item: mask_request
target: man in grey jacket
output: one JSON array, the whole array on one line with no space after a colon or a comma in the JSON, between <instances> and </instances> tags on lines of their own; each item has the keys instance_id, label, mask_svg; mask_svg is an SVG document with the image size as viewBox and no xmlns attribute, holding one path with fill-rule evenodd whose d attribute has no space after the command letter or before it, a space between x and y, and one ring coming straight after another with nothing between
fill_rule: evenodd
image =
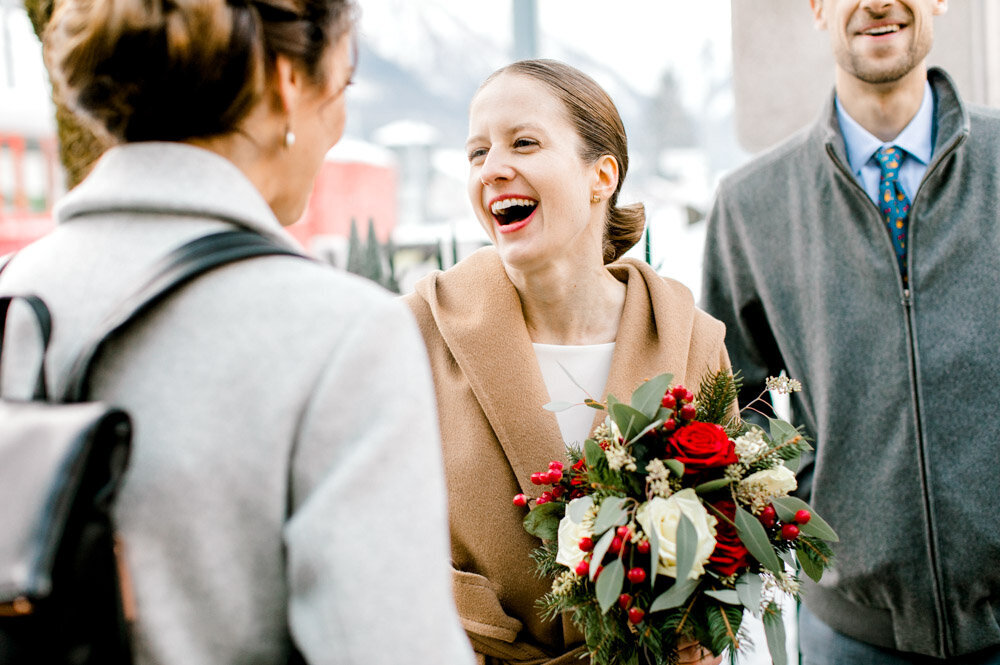
<instances>
[{"instance_id":1,"label":"man in grey jacket","mask_svg":"<svg viewBox=\"0 0 1000 665\"><path fill-rule=\"evenodd\" d=\"M727 345L735 368L743 371L747 397L761 392L765 377L785 370L805 385L792 402L795 417L815 440L815 461L803 469L800 481L816 508L840 533L835 566L820 584L805 588L800 619L801 652L806 665L853 663L1000 663L1000 528L1000 490L990 471L997 467L1000 391L1000 222L1000 112L964 106L949 76L924 64L933 38L933 17L946 11L947 0L810 0L818 27L829 30L836 63L836 90L819 121L723 180L710 216L704 273L704 308L727 323Z\"/></svg>"}]
</instances>

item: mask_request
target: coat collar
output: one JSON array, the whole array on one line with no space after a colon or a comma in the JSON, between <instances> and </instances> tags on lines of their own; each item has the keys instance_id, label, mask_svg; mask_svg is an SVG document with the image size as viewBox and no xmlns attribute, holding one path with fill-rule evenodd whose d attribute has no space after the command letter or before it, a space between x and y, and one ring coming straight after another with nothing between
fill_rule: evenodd
<instances>
[{"instance_id":1,"label":"coat collar","mask_svg":"<svg viewBox=\"0 0 1000 665\"><path fill-rule=\"evenodd\" d=\"M551 460L565 460L566 454L555 415L541 407L550 400L526 328L517 291L507 276L495 250L484 247L445 273L434 273L416 285L416 294L427 302L440 333L467 380L508 459L522 490L535 493L530 480L531 473L545 470ZM625 401L641 381L663 371L679 372L678 379L684 375L694 316L694 302L689 290L675 282L666 282L645 264L629 259L607 266L614 276L627 285L626 300L605 394L610 392ZM595 424L604 418L604 412L595 413Z\"/></svg>"},{"instance_id":2,"label":"coat collar","mask_svg":"<svg viewBox=\"0 0 1000 665\"><path fill-rule=\"evenodd\" d=\"M216 153L184 143L168 142L140 142L120 145L110 149L100 158L87 178L64 197L56 207L55 216L58 223L65 223L91 214L122 213L149 213L222 220L256 231L292 248L301 249L296 241L285 231L257 189L233 163Z\"/></svg>"}]
</instances>

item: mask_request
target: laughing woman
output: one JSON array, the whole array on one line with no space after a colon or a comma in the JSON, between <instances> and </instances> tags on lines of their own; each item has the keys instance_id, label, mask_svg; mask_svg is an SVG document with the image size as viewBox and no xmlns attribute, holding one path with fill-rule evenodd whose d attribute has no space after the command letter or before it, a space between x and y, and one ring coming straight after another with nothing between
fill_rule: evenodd
<instances>
[{"instance_id":1,"label":"laughing woman","mask_svg":"<svg viewBox=\"0 0 1000 665\"><path fill-rule=\"evenodd\" d=\"M435 379L448 482L455 592L460 615L482 663L578 663L583 640L568 621L543 621L533 603L549 590L549 583L535 576L529 554L539 543L521 528L524 509L511 504L512 495L533 490L530 474L565 456L565 442L583 442L596 418L589 408L579 407L554 415L541 407L551 400L581 402L586 395L559 369L561 364L594 398L631 393L643 379L668 371L687 385L698 385L704 375L728 366L723 325L695 308L691 293L681 284L660 277L645 263L619 257L641 237L645 219L642 205L619 207L616 202L628 167L627 142L621 119L610 97L591 79L574 68L551 60L518 61L494 73L481 86L470 105L469 186L471 205L493 243L449 270L424 278L408 298L428 346ZM699 660L700 646L681 651L681 662L716 663L718 658Z\"/></svg>"}]
</instances>

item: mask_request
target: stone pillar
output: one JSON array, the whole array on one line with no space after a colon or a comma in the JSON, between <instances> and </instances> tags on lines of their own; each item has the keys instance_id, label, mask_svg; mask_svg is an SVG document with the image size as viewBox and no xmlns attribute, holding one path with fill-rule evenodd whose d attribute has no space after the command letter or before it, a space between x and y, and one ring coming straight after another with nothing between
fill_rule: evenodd
<instances>
[{"instance_id":1,"label":"stone pillar","mask_svg":"<svg viewBox=\"0 0 1000 665\"><path fill-rule=\"evenodd\" d=\"M774 144L813 121L833 89L833 64L828 32L815 29L808 0L732 0L733 70L737 136L742 147L751 152L757 152ZM1000 3L996 0L962 0L949 3L947 13L935 19L935 43L927 63L944 67L956 82L966 101L1000 107Z\"/></svg>"}]
</instances>

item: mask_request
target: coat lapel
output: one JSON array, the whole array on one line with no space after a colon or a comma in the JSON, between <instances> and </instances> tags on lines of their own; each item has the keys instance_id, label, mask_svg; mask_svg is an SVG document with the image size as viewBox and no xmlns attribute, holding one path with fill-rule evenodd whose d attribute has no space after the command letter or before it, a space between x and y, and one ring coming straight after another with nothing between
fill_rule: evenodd
<instances>
[{"instance_id":1,"label":"coat lapel","mask_svg":"<svg viewBox=\"0 0 1000 665\"><path fill-rule=\"evenodd\" d=\"M693 298L686 289L665 281L649 265L630 259L624 259L608 266L613 275L627 285L626 299L604 395L612 394L621 401L628 402L632 392L644 381L664 372L673 373L675 382L684 381L693 320ZM602 412L595 419L595 425L603 419Z\"/></svg>"},{"instance_id":2,"label":"coat lapel","mask_svg":"<svg viewBox=\"0 0 1000 665\"><path fill-rule=\"evenodd\" d=\"M565 460L566 454L555 415L541 407L550 401L525 324L517 292L507 277L493 248L485 248L474 253L446 273L440 273L421 290L421 295L427 300L442 336L467 379L507 458L523 491L534 495L538 490L530 481L531 473L546 470L551 460Z\"/></svg>"}]
</instances>

